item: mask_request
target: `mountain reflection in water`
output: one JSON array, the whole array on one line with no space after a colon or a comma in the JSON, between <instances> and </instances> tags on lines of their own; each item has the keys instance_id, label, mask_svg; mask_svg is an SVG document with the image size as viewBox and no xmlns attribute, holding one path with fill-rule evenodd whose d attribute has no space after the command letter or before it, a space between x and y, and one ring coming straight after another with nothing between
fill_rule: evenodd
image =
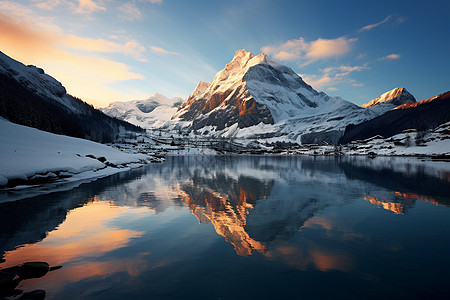
<instances>
[{"instance_id":1,"label":"mountain reflection in water","mask_svg":"<svg viewBox=\"0 0 450 300\"><path fill-rule=\"evenodd\" d=\"M417 159L397 158L327 157L271 157L257 156L211 157L192 156L188 157L169 157L165 163L152 165L85 184L71 191L52 193L10 202L6 193L0 194L0 253L6 260L0 267L6 267L26 261L46 260L53 265L64 265L57 275L51 274L46 278L54 283L36 283L28 288L43 288L51 294L63 295L69 286L75 290L77 282L86 289L79 293L85 298L104 293L104 300L115 294L125 296L127 291L151 293L184 296L188 287L179 282L180 274L191 274L193 280L208 273L207 283L225 270L231 274L244 273L246 268L256 270L270 262L272 270L299 270L313 276L312 270L323 272L332 270L351 274L356 277L354 284L368 287L366 280L382 281L383 271L376 263L373 271L365 266L370 259L369 251L376 261L377 254L372 249L391 255L399 264L398 273L389 278L405 275L402 270L407 262L417 259L425 253L412 253L411 259L398 257L411 240L398 241L392 236L409 235L399 217L415 210L424 212L422 221L427 221L429 226L438 222L428 215L430 206L448 210L450 185L448 169L439 162L424 162ZM423 248L435 236L424 230ZM122 287L111 284L114 280L122 282ZM234 253L234 257L228 255L225 245ZM246 257L245 261L236 261L235 257ZM86 282L96 282L97 286L91 286ZM170 278L170 284L160 278ZM442 252L450 249L441 245ZM152 280L150 288L144 283ZM251 266L252 261L260 263Z\"/></svg>"}]
</instances>

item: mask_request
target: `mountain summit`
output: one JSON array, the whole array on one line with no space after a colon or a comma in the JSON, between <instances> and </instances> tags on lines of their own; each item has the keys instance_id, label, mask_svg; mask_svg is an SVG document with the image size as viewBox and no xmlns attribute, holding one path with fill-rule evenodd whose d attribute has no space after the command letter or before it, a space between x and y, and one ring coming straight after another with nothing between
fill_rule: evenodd
<instances>
[{"instance_id":1,"label":"mountain summit","mask_svg":"<svg viewBox=\"0 0 450 300\"><path fill-rule=\"evenodd\" d=\"M277 137L277 140L283 140L301 142L301 136L305 134L332 131L333 140L342 133L347 124L361 122L376 116L373 112L361 108L339 97L330 97L322 92L317 92L290 68L282 65L268 58L264 53L254 56L249 52L243 49L236 52L231 62L226 65L224 69L218 72L211 83L201 81L195 90L179 108L176 114L172 117L172 121L186 121L184 128L220 136L232 136L250 138L266 138ZM315 136L310 142L318 142Z\"/></svg>"},{"instance_id":2,"label":"mountain summit","mask_svg":"<svg viewBox=\"0 0 450 300\"><path fill-rule=\"evenodd\" d=\"M188 121L193 121L193 128L198 129L205 126L215 126L219 131L236 123L241 128L251 126L262 122L266 124L273 124L274 120L271 113L264 104L257 102L248 89L246 79L246 75L251 68L259 64L277 64L269 60L265 54L261 54L255 57L251 53L244 50L238 50L232 61L226 65L224 69L217 73L212 83L200 82L194 92L190 95L188 99L179 109L174 118L178 118Z\"/></svg>"},{"instance_id":3,"label":"mountain summit","mask_svg":"<svg viewBox=\"0 0 450 300\"><path fill-rule=\"evenodd\" d=\"M415 103L416 101L413 95L408 92L404 87L397 87L383 94L379 97L374 99L367 103L362 105L363 108L369 108L378 113L381 114L393 109L398 106L402 105L406 103Z\"/></svg>"}]
</instances>

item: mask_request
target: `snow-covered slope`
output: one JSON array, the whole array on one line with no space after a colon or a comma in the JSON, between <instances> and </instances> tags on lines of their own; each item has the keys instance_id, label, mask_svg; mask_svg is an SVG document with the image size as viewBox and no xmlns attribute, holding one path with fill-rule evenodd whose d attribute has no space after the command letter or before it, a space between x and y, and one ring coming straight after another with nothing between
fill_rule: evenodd
<instances>
[{"instance_id":1,"label":"snow-covered slope","mask_svg":"<svg viewBox=\"0 0 450 300\"><path fill-rule=\"evenodd\" d=\"M318 92L306 83L291 69L271 60L263 53L254 57L251 53L244 50L238 50L232 61L221 71L217 73L212 83L200 82L196 89L179 109L172 121L183 122L184 129L216 136L220 136L252 139L281 140L300 142L319 142L325 140L336 141L346 126L351 123L356 124L374 117L375 113L357 106L339 97L331 97L322 92ZM174 122L165 126L177 126Z\"/></svg>"},{"instance_id":2,"label":"snow-covered slope","mask_svg":"<svg viewBox=\"0 0 450 300\"><path fill-rule=\"evenodd\" d=\"M413 95L408 92L404 87L398 87L394 89L387 92L383 94L379 97L374 99L367 103L362 105L363 108L367 108L376 113L380 115L386 112L406 103L415 103L416 101Z\"/></svg>"},{"instance_id":3,"label":"snow-covered slope","mask_svg":"<svg viewBox=\"0 0 450 300\"><path fill-rule=\"evenodd\" d=\"M27 66L13 59L1 52L0 53L0 73L12 77L29 90L40 96L52 99L63 105L74 112L79 112L79 107L73 97L67 94L64 86L54 78L44 72L44 70L32 65Z\"/></svg>"},{"instance_id":4,"label":"snow-covered slope","mask_svg":"<svg viewBox=\"0 0 450 300\"><path fill-rule=\"evenodd\" d=\"M145 100L138 100L123 102L113 102L107 107L99 109L108 115L128 122L143 128L149 129L162 126L164 122L169 121L176 112L178 107L181 105L184 99L177 97L170 99L161 94L156 93Z\"/></svg>"},{"instance_id":5,"label":"snow-covered slope","mask_svg":"<svg viewBox=\"0 0 450 300\"><path fill-rule=\"evenodd\" d=\"M12 123L0 117L0 187L15 181L17 184L43 182L57 180L67 181L101 177L126 170L133 166L140 166L151 158L147 155L126 153L105 145L82 139L49 133L32 128Z\"/></svg>"},{"instance_id":6,"label":"snow-covered slope","mask_svg":"<svg viewBox=\"0 0 450 300\"><path fill-rule=\"evenodd\" d=\"M110 142L126 130L140 133L142 129L123 121L112 118L95 109L90 105L66 93L66 89L54 78L48 75L41 69L34 66L27 66L15 60L0 52L0 116L13 122L51 132L103 142Z\"/></svg>"}]
</instances>

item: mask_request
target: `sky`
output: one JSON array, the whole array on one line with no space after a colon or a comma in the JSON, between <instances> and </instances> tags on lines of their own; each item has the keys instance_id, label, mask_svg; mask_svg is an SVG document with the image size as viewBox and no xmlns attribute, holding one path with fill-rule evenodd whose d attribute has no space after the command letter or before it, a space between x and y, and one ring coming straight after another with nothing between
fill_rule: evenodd
<instances>
[{"instance_id":1,"label":"sky","mask_svg":"<svg viewBox=\"0 0 450 300\"><path fill-rule=\"evenodd\" d=\"M216 72L220 71L233 57L236 50L245 49L256 55L263 52L274 60L291 68L317 90L333 96L339 96L356 104L361 105L396 87L404 87L420 101L450 90L450 27L448 20L450 0L408 1L394 0L384 1L258 0L204 0L28 0L0 1L0 51L21 62L38 66L61 82L70 93L97 107L105 107L111 102L145 99L157 92L170 97L188 97L194 90L199 81L212 81Z\"/></svg>"}]
</instances>

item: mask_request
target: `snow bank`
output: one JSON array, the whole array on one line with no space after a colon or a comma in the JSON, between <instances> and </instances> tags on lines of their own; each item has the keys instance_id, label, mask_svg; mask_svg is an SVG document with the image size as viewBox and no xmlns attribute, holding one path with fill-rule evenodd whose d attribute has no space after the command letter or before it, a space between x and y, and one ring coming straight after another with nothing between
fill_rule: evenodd
<instances>
[{"instance_id":1,"label":"snow bank","mask_svg":"<svg viewBox=\"0 0 450 300\"><path fill-rule=\"evenodd\" d=\"M49 133L32 128L12 123L0 117L0 186L4 186L13 179L20 183L25 182L29 183L56 180L72 181L81 179L102 177L140 166L150 161L150 157L146 155L126 153L105 145L82 139Z\"/></svg>"}]
</instances>

